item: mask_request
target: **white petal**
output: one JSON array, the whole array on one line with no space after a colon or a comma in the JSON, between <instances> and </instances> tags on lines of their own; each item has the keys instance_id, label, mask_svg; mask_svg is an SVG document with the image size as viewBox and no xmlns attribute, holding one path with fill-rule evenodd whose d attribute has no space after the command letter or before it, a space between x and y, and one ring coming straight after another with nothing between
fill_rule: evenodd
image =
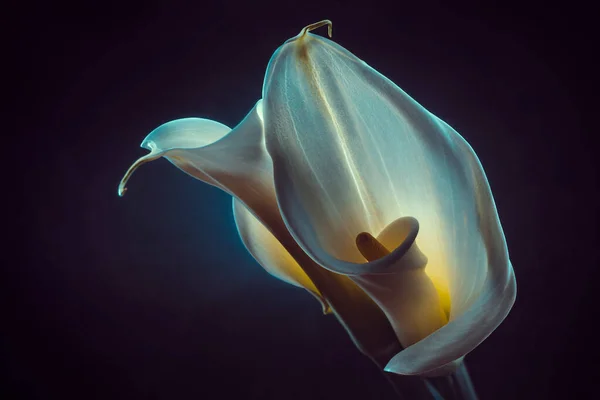
<instances>
[{"instance_id":1,"label":"white petal","mask_svg":"<svg viewBox=\"0 0 600 400\"><path fill-rule=\"evenodd\" d=\"M512 266L510 262L506 244L489 185L479 162L467 143L463 141L460 145L465 152L466 161L472 166L471 180L478 183L475 199L479 229L487 248L488 274L481 294L468 310L445 326L423 340L401 352L391 359L386 367L386 371L402 374L416 374L434 370L444 364L462 357L486 339L504 319L512 307L516 297L516 282Z\"/></svg>"},{"instance_id":2,"label":"white petal","mask_svg":"<svg viewBox=\"0 0 600 400\"><path fill-rule=\"evenodd\" d=\"M191 176L218 187L231 194L259 214L272 214L277 208L273 194L272 164L264 146L261 110L260 100L241 123L232 130L217 122L199 118L189 118L172 121L157 128L144 139L141 146L151 150L150 154L137 161L127 173L120 187L120 192L124 191L126 181L140 164L160 157L164 157Z\"/></svg>"},{"instance_id":3,"label":"white petal","mask_svg":"<svg viewBox=\"0 0 600 400\"><path fill-rule=\"evenodd\" d=\"M238 203L248 209L256 220L250 220L251 215L236 213L242 239L255 258L272 274L288 282L302 285L312 292L315 288L326 297L326 301L362 352L380 361L388 360L389 350L397 347L398 343L384 314L370 298L347 277L323 269L305 254L291 236L281 217L275 196L272 163L264 145L262 108L260 100L250 113L236 128L225 134L220 124L198 119L175 121L160 127L149 135L144 141L152 152L136 162L123 178L125 182L138 165L163 156L184 171L196 178L218 187L232 195ZM288 263L284 251L290 254L313 284L307 283L304 276L293 275L298 271ZM177 136L183 132L185 137L180 146ZM286 263L272 262L281 258L286 259ZM207 128L211 131L204 137L203 128ZM189 127L196 122L198 131ZM202 147L194 147L195 139ZM261 237L251 238L249 234L256 234ZM120 195L125 185L124 181L120 187ZM196 135L204 138L188 138ZM274 238L281 244L276 245Z\"/></svg>"},{"instance_id":4,"label":"white petal","mask_svg":"<svg viewBox=\"0 0 600 400\"><path fill-rule=\"evenodd\" d=\"M123 194L126 182L136 168L143 163L162 157L166 158L175 165L193 177L220 188L233 196L236 201L251 209L263 224L289 237L278 211L273 187L272 164L264 145L260 100L242 122L232 130L217 122L199 118L189 118L172 121L157 128L144 139L141 146L150 150L150 154L141 158L127 172L120 186L120 194ZM260 263L264 266L269 265L268 271L280 278L289 275L284 271L276 272L277 264ZM308 285L307 289L312 290L311 282L301 280L294 283ZM242 221L247 222L251 216L243 216ZM253 222L252 227L255 231L259 229ZM287 263L280 266L288 269ZM266 233L261 231L261 236L265 237Z\"/></svg>"},{"instance_id":5,"label":"white petal","mask_svg":"<svg viewBox=\"0 0 600 400\"><path fill-rule=\"evenodd\" d=\"M484 338L496 328L510 309L514 300L511 267L507 257L493 258L496 253L506 254L506 246L495 208L484 173L473 151L458 133L422 107L393 83L340 46L324 38L305 33L287 42L277 50L269 64L263 89L266 144L273 161L276 193L283 217L291 233L306 252L322 266L336 272L352 275L380 273L399 262L405 251L401 246L386 257L367 263L355 246L355 238L361 231L379 235L393 220L410 215L419 221L420 229L416 242L428 259L427 273L440 292L449 291L451 300L450 323L427 338L443 338L435 352L405 349L402 353L413 355L410 365L395 370L405 373L419 373L439 367L467 353L478 343L473 337ZM469 316L468 331L447 335L462 316ZM477 199L485 197L491 199L483 207Z\"/></svg>"},{"instance_id":6,"label":"white petal","mask_svg":"<svg viewBox=\"0 0 600 400\"><path fill-rule=\"evenodd\" d=\"M297 262L282 245L277 239L240 201L234 198L233 201L233 208L236 225L242 241L250 253L263 268L272 275L290 284L306 289L320 301L325 313L330 312L327 302Z\"/></svg>"}]
</instances>

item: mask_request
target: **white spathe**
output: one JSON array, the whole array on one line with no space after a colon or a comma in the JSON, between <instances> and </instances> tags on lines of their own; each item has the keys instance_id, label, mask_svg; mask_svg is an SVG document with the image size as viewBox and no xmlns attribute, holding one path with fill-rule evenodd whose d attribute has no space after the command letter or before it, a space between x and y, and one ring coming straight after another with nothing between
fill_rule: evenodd
<instances>
[{"instance_id":1,"label":"white spathe","mask_svg":"<svg viewBox=\"0 0 600 400\"><path fill-rule=\"evenodd\" d=\"M455 130L422 107L395 84L338 44L307 32L328 22L310 25L277 49L267 67L262 98L247 116L233 131L217 122L197 118L173 121L156 129L141 144L152 151L133 165L120 187L121 194L132 171L141 163L163 156L194 177L225 190L233 196L236 221L241 238L256 260L270 273L287 282L306 288L328 308L328 287L316 281L313 262L325 270L343 276L367 294L384 313L405 349L391 359L385 370L401 374L428 374L456 363L480 343L501 323L512 307L516 294L516 282L492 194L481 164L471 147ZM363 232L369 233L389 251L379 258L367 262L355 239Z\"/></svg>"}]
</instances>

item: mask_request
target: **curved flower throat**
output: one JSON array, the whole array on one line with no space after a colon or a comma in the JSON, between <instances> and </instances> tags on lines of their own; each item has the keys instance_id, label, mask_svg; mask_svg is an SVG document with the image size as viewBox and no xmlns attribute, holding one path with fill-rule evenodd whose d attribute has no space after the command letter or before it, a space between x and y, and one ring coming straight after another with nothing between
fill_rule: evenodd
<instances>
[{"instance_id":1,"label":"curved flower throat","mask_svg":"<svg viewBox=\"0 0 600 400\"><path fill-rule=\"evenodd\" d=\"M393 231L402 237L396 237L402 245L409 246L400 260L388 266L389 272L383 271L373 274L365 274L351 277L355 282L372 297L387 315L402 345L407 347L419 341L448 323L450 311L450 297L444 285L435 285L426 272L427 257L420 251L414 239L419 226L415 219L410 217L397 219L385 229L383 233ZM356 238L356 246L364 258L369 262L375 261L390 255L390 250L376 238L367 232L360 232ZM398 288L391 292L390 287ZM416 232L408 234L411 230Z\"/></svg>"}]
</instances>

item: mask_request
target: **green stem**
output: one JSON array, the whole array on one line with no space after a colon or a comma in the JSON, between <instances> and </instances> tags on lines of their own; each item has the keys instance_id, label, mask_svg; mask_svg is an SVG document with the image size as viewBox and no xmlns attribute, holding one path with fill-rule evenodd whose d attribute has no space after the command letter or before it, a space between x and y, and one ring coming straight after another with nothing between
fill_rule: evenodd
<instances>
[{"instance_id":1,"label":"green stem","mask_svg":"<svg viewBox=\"0 0 600 400\"><path fill-rule=\"evenodd\" d=\"M478 399L465 364L463 361L454 373L446 376L424 378L416 376L407 376L383 372L387 380L392 386L399 399L408 400L478 400ZM373 360L382 371L385 365Z\"/></svg>"},{"instance_id":2,"label":"green stem","mask_svg":"<svg viewBox=\"0 0 600 400\"><path fill-rule=\"evenodd\" d=\"M385 378L392 386L399 399L406 400L435 400L427 384L423 379L417 376L409 376L390 373L383 371L389 360L389 356L383 355L379 359L375 358L371 358L378 368L383 373ZM403 350L398 342L397 344L397 348L393 349L392 353Z\"/></svg>"},{"instance_id":3,"label":"green stem","mask_svg":"<svg viewBox=\"0 0 600 400\"><path fill-rule=\"evenodd\" d=\"M413 376L405 376L384 372L387 379L393 387L399 398L405 400L439 400L432 393L428 386L427 381L422 378Z\"/></svg>"},{"instance_id":4,"label":"green stem","mask_svg":"<svg viewBox=\"0 0 600 400\"><path fill-rule=\"evenodd\" d=\"M454 373L446 376L427 378L427 382L430 386L430 391L438 398L445 400L478 400L478 398L473 385L464 361L462 361Z\"/></svg>"}]
</instances>

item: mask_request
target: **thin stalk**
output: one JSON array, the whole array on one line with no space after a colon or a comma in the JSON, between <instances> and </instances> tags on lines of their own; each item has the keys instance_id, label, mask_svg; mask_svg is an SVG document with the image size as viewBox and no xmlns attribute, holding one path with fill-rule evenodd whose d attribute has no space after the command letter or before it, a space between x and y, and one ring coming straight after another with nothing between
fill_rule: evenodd
<instances>
[{"instance_id":1,"label":"thin stalk","mask_svg":"<svg viewBox=\"0 0 600 400\"><path fill-rule=\"evenodd\" d=\"M406 400L478 400L469 373L463 360L454 373L446 376L424 378L417 376L407 376L383 372L386 379L392 386L399 399ZM378 368L382 371L387 363L383 363L373 359Z\"/></svg>"},{"instance_id":2,"label":"thin stalk","mask_svg":"<svg viewBox=\"0 0 600 400\"><path fill-rule=\"evenodd\" d=\"M379 359L371 358L378 368L383 374L386 380L390 383L399 399L404 400L439 400L433 397L424 379L417 376L408 376L389 373L384 371L384 369L389 359L389 356L382 355ZM402 349L399 343L397 345L397 349L393 349L396 353Z\"/></svg>"},{"instance_id":3,"label":"thin stalk","mask_svg":"<svg viewBox=\"0 0 600 400\"><path fill-rule=\"evenodd\" d=\"M445 400L478 400L478 398L473 385L464 361L462 361L454 373L446 376L427 378L428 382L441 398Z\"/></svg>"}]
</instances>

